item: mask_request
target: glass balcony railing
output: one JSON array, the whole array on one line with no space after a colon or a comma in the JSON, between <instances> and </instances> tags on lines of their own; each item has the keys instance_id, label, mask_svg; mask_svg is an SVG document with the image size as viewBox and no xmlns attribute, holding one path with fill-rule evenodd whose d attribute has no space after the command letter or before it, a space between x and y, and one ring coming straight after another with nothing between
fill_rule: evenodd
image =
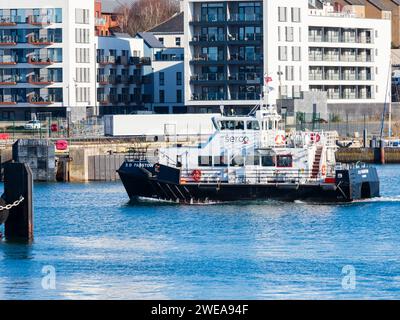
<instances>
[{"instance_id":1,"label":"glass balcony railing","mask_svg":"<svg viewBox=\"0 0 400 320\"><path fill-rule=\"evenodd\" d=\"M51 45L55 42L55 38L51 36L41 37L33 35L28 38L28 43L35 45Z\"/></svg>"},{"instance_id":2,"label":"glass balcony railing","mask_svg":"<svg viewBox=\"0 0 400 320\"><path fill-rule=\"evenodd\" d=\"M15 97L13 97L9 95L0 95L0 105L13 105L17 104Z\"/></svg>"},{"instance_id":3,"label":"glass balcony railing","mask_svg":"<svg viewBox=\"0 0 400 320\"><path fill-rule=\"evenodd\" d=\"M231 100L259 100L260 98L260 94L255 92L232 92L230 95Z\"/></svg>"},{"instance_id":4,"label":"glass balcony railing","mask_svg":"<svg viewBox=\"0 0 400 320\"><path fill-rule=\"evenodd\" d=\"M204 15L200 15L194 16L193 21L196 22L210 22L208 23L217 22L226 22L226 15L224 14L202 14Z\"/></svg>"},{"instance_id":5,"label":"glass balcony railing","mask_svg":"<svg viewBox=\"0 0 400 320\"><path fill-rule=\"evenodd\" d=\"M232 73L234 74L230 74L228 78L229 81L245 81L249 82L260 83L261 81L261 74L257 73Z\"/></svg>"},{"instance_id":6,"label":"glass balcony railing","mask_svg":"<svg viewBox=\"0 0 400 320\"><path fill-rule=\"evenodd\" d=\"M31 84L36 85L49 85L54 83L55 81L54 77L53 77L49 75L30 75L29 78L28 82Z\"/></svg>"},{"instance_id":7,"label":"glass balcony railing","mask_svg":"<svg viewBox=\"0 0 400 320\"><path fill-rule=\"evenodd\" d=\"M116 82L116 77L113 75L98 75L97 80L99 84L104 85L111 84L115 84Z\"/></svg>"},{"instance_id":8,"label":"glass balcony railing","mask_svg":"<svg viewBox=\"0 0 400 320\"><path fill-rule=\"evenodd\" d=\"M115 64L116 62L116 56L98 56L97 61L100 64L106 65L107 64Z\"/></svg>"},{"instance_id":9,"label":"glass balcony railing","mask_svg":"<svg viewBox=\"0 0 400 320\"><path fill-rule=\"evenodd\" d=\"M228 19L228 21L239 22L251 22L262 21L262 16L259 14L231 14Z\"/></svg>"},{"instance_id":10,"label":"glass balcony railing","mask_svg":"<svg viewBox=\"0 0 400 320\"><path fill-rule=\"evenodd\" d=\"M263 36L260 34L254 34L250 33L248 34L229 34L228 37L228 41L234 42L235 41L261 41L263 40Z\"/></svg>"},{"instance_id":11,"label":"glass balcony railing","mask_svg":"<svg viewBox=\"0 0 400 320\"><path fill-rule=\"evenodd\" d=\"M18 58L17 60L17 56L11 56L5 55L1 56L0 54L0 65L13 65L17 64Z\"/></svg>"},{"instance_id":12,"label":"glass balcony railing","mask_svg":"<svg viewBox=\"0 0 400 320\"><path fill-rule=\"evenodd\" d=\"M28 24L35 25L50 25L50 24L54 23L54 17L49 16L45 15L32 15L28 17Z\"/></svg>"},{"instance_id":13,"label":"glass balcony railing","mask_svg":"<svg viewBox=\"0 0 400 320\"><path fill-rule=\"evenodd\" d=\"M62 102L62 99L57 99L57 96L52 94L43 95L41 94L33 94L29 95L28 101L30 104L39 105L49 105L58 102Z\"/></svg>"},{"instance_id":14,"label":"glass balcony railing","mask_svg":"<svg viewBox=\"0 0 400 320\"><path fill-rule=\"evenodd\" d=\"M18 16L0 16L0 26L15 26L17 24L18 20Z\"/></svg>"},{"instance_id":15,"label":"glass balcony railing","mask_svg":"<svg viewBox=\"0 0 400 320\"><path fill-rule=\"evenodd\" d=\"M227 94L225 93L218 92L216 93L209 93L193 94L192 96L192 100L195 101L210 101L223 100L227 100Z\"/></svg>"},{"instance_id":16,"label":"glass balcony railing","mask_svg":"<svg viewBox=\"0 0 400 320\"><path fill-rule=\"evenodd\" d=\"M18 42L18 38L19 37L10 35L6 35L4 36L0 36L0 45L16 45Z\"/></svg>"},{"instance_id":17,"label":"glass balcony railing","mask_svg":"<svg viewBox=\"0 0 400 320\"><path fill-rule=\"evenodd\" d=\"M221 73L202 73L204 74L200 74L192 75L191 78L192 81L223 81L226 79L225 74Z\"/></svg>"},{"instance_id":18,"label":"glass balcony railing","mask_svg":"<svg viewBox=\"0 0 400 320\"><path fill-rule=\"evenodd\" d=\"M226 39L226 38L225 34L210 34L206 35L202 34L196 34L198 35L194 35L192 39L193 42L208 42L225 41Z\"/></svg>"},{"instance_id":19,"label":"glass balcony railing","mask_svg":"<svg viewBox=\"0 0 400 320\"><path fill-rule=\"evenodd\" d=\"M98 94L97 97L97 101L101 104L108 104L110 100L109 97L109 95L105 94Z\"/></svg>"},{"instance_id":20,"label":"glass balcony railing","mask_svg":"<svg viewBox=\"0 0 400 320\"><path fill-rule=\"evenodd\" d=\"M19 76L15 75L3 75L1 76L0 77L0 85L16 85L19 80Z\"/></svg>"},{"instance_id":21,"label":"glass balcony railing","mask_svg":"<svg viewBox=\"0 0 400 320\"><path fill-rule=\"evenodd\" d=\"M30 55L28 59L28 63L30 64L37 65L50 65L54 63L53 59L52 58L48 56L44 56Z\"/></svg>"}]
</instances>

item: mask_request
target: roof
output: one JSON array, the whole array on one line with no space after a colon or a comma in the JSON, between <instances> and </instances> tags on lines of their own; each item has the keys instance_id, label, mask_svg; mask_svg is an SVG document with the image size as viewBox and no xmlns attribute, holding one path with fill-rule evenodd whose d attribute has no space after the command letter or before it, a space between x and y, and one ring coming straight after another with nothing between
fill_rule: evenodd
<instances>
[{"instance_id":1,"label":"roof","mask_svg":"<svg viewBox=\"0 0 400 320\"><path fill-rule=\"evenodd\" d=\"M117 10L118 9L122 6L120 5L129 5L134 1L132 0L117 0L119 1L111 0L101 0L102 6L102 13L118 13Z\"/></svg>"},{"instance_id":2,"label":"roof","mask_svg":"<svg viewBox=\"0 0 400 320\"><path fill-rule=\"evenodd\" d=\"M184 33L184 16L183 12L179 12L181 13L177 13L171 17L167 20L154 27L147 31L147 32L158 33L174 33L172 34L180 33Z\"/></svg>"},{"instance_id":3,"label":"roof","mask_svg":"<svg viewBox=\"0 0 400 320\"><path fill-rule=\"evenodd\" d=\"M391 11L391 8L386 4L382 1L380 0L369 0L367 1L376 7L380 10L385 11Z\"/></svg>"},{"instance_id":4,"label":"roof","mask_svg":"<svg viewBox=\"0 0 400 320\"><path fill-rule=\"evenodd\" d=\"M148 32L140 32L136 35L143 39L146 44L151 48L165 48L165 47L152 33Z\"/></svg>"}]
</instances>

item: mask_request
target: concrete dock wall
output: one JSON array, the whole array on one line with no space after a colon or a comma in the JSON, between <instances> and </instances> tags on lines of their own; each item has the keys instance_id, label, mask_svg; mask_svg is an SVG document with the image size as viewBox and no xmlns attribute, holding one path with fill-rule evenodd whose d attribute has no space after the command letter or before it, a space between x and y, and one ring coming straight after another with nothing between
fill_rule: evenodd
<instances>
[{"instance_id":1,"label":"concrete dock wall","mask_svg":"<svg viewBox=\"0 0 400 320\"><path fill-rule=\"evenodd\" d=\"M345 148L339 149L336 153L336 161L343 163L354 163L358 161L368 163L382 163L381 154L381 148ZM389 164L400 163L400 148L384 148L385 163Z\"/></svg>"}]
</instances>

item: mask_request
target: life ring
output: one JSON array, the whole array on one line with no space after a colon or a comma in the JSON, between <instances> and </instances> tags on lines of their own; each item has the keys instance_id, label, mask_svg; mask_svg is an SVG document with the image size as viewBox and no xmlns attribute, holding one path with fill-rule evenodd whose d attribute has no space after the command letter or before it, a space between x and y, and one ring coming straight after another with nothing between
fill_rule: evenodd
<instances>
[{"instance_id":1,"label":"life ring","mask_svg":"<svg viewBox=\"0 0 400 320\"><path fill-rule=\"evenodd\" d=\"M326 165L322 165L321 172L323 176L326 176L327 170Z\"/></svg>"},{"instance_id":2,"label":"life ring","mask_svg":"<svg viewBox=\"0 0 400 320\"><path fill-rule=\"evenodd\" d=\"M320 134L316 133L311 133L311 136L310 137L312 142L316 142L316 143L320 142L321 138Z\"/></svg>"},{"instance_id":3,"label":"life ring","mask_svg":"<svg viewBox=\"0 0 400 320\"><path fill-rule=\"evenodd\" d=\"M286 139L284 135L277 135L275 138L275 144L280 145L284 144Z\"/></svg>"},{"instance_id":4,"label":"life ring","mask_svg":"<svg viewBox=\"0 0 400 320\"><path fill-rule=\"evenodd\" d=\"M196 169L192 171L191 175L193 179L195 182L199 182L201 180L202 174L201 170Z\"/></svg>"}]
</instances>

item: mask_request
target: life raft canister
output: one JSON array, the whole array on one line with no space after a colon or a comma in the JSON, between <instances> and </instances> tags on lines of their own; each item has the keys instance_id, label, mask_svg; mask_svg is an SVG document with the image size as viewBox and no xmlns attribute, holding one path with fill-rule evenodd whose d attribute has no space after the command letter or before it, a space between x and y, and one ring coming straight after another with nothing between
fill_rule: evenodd
<instances>
[{"instance_id":1,"label":"life raft canister","mask_svg":"<svg viewBox=\"0 0 400 320\"><path fill-rule=\"evenodd\" d=\"M284 144L286 139L284 135L277 135L275 138L275 142L277 145L281 145Z\"/></svg>"},{"instance_id":2,"label":"life raft canister","mask_svg":"<svg viewBox=\"0 0 400 320\"><path fill-rule=\"evenodd\" d=\"M199 182L200 181L202 176L202 172L200 170L196 169L192 171L191 175L192 177L195 182Z\"/></svg>"}]
</instances>

